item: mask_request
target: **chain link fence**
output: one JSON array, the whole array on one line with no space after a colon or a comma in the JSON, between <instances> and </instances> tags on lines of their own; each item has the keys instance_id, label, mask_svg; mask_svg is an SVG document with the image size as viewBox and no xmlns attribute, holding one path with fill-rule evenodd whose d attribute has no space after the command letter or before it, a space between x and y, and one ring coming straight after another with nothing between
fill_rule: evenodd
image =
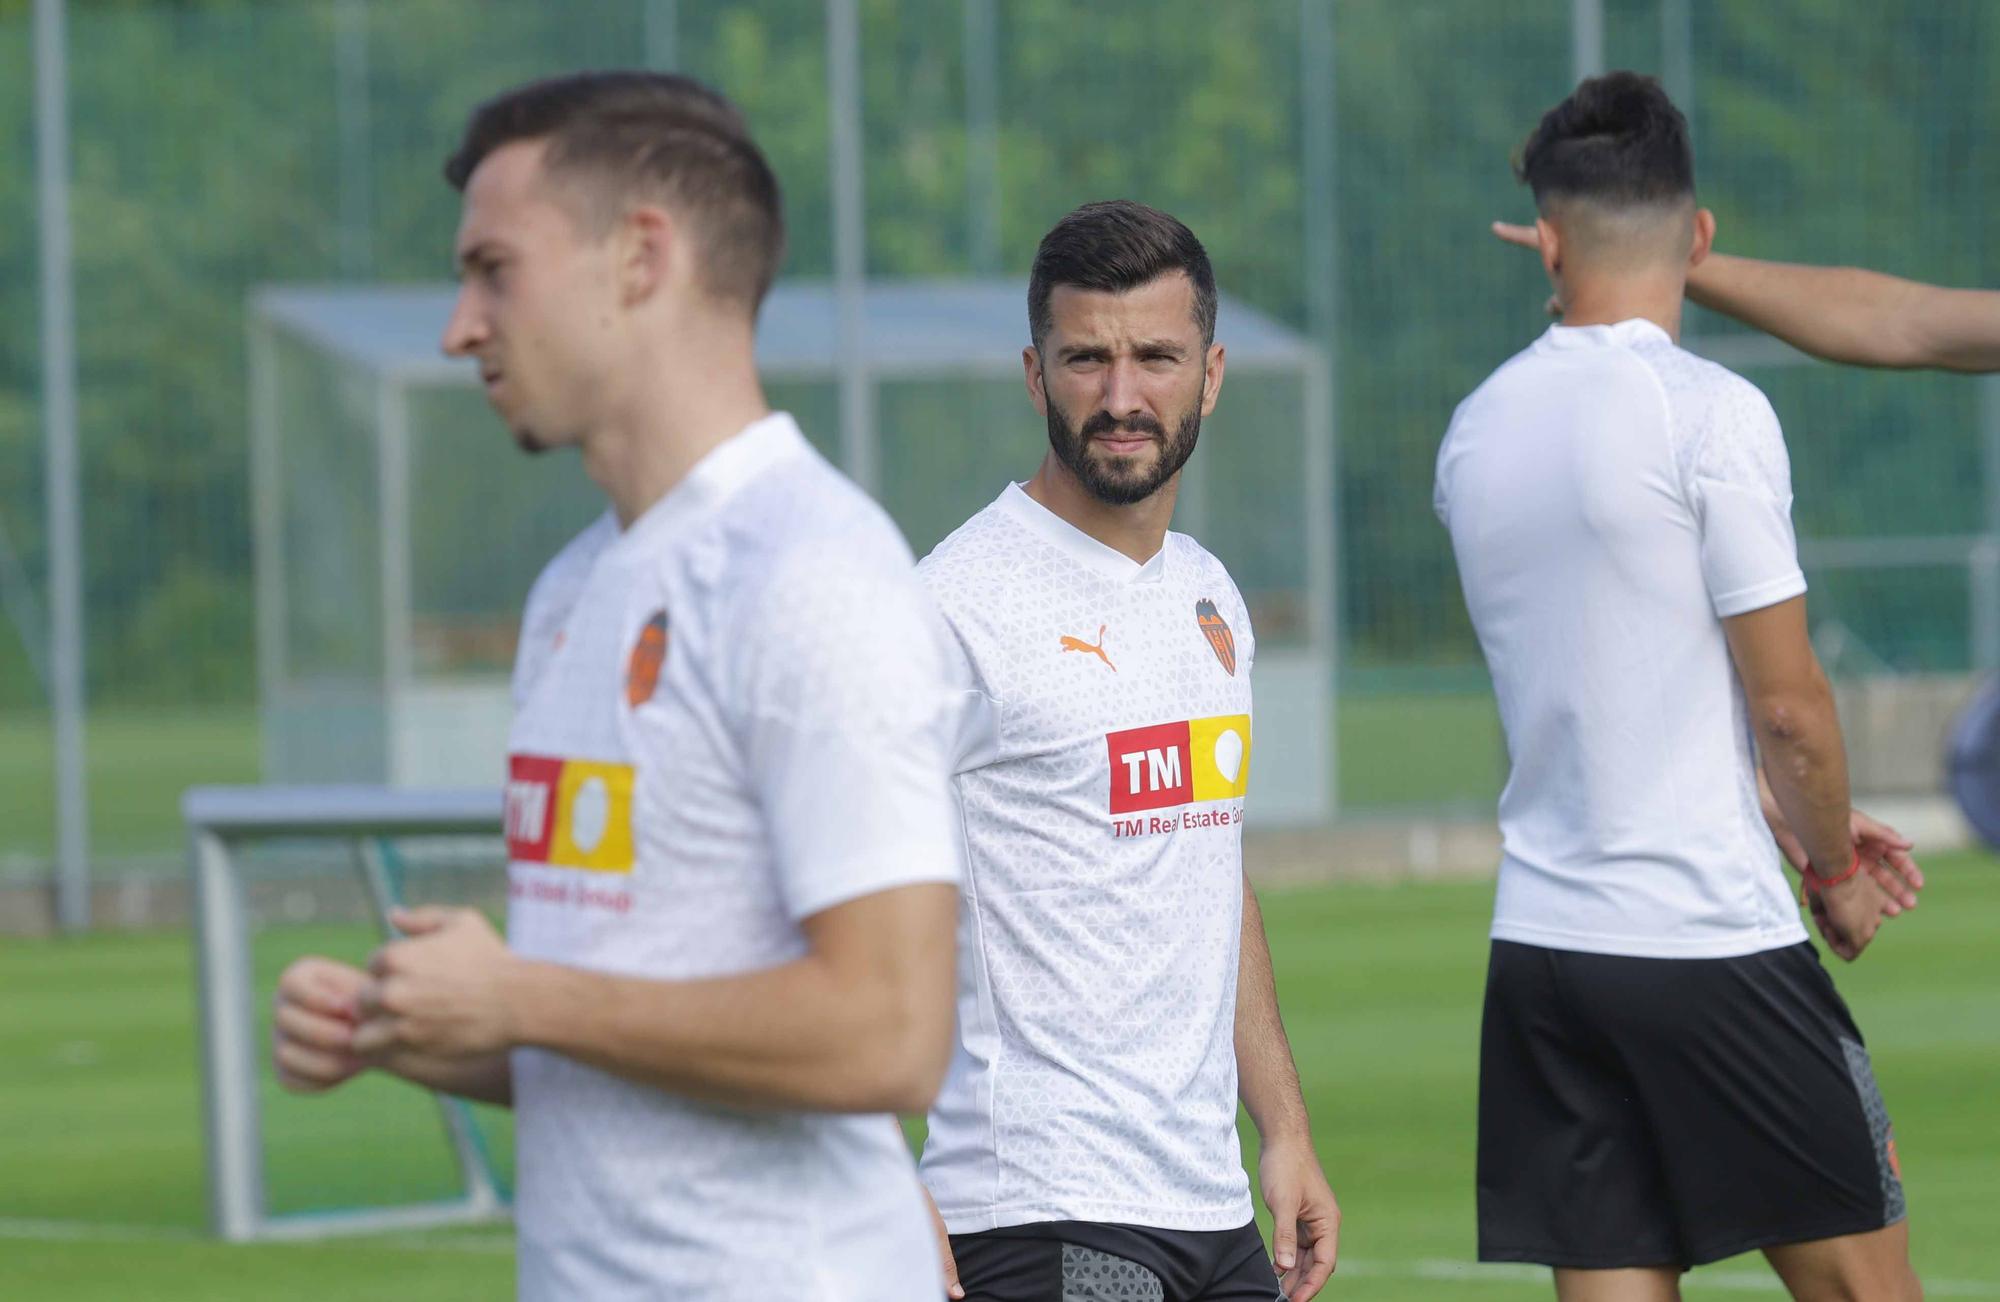
<instances>
[{"instance_id":1,"label":"chain link fence","mask_svg":"<svg viewBox=\"0 0 2000 1302\"><path fill-rule=\"evenodd\" d=\"M1444 538L1428 508L1434 447L1458 398L1542 328L1543 279L1534 259L1492 241L1485 223L1529 211L1508 159L1540 112L1568 91L1580 63L1659 70L1692 117L1702 191L1731 253L1862 264L1960 285L2000 285L1992 68L2000 59L2000 5L1946 0L1889 14L1860 0L1546 0L1496 6L1441 0L1156 0L1079 7L1067 0L859 0L865 270L873 278L1023 276L1041 232L1076 202L1125 195L1175 211L1206 240L1227 293L1329 348L1336 382L1341 807L1347 811L1490 808L1505 761ZM437 281L447 275L456 201L438 171L470 104L520 79L583 67L675 66L715 83L742 104L784 181L792 236L788 276L828 277L834 264L826 5L821 0L323 1L280 5L184 1L75 5L68 23L92 849L99 867L178 855L177 793L193 782L255 781L259 773L246 387L246 301L259 284ZM1864 676L1967 675L2000 659L1994 540L2000 529L2000 403L1981 383L1804 365L1697 311L1687 324L1771 394L1791 440L1816 624L1837 671ZM33 168L0 169L0 277L16 291L0 324L0 873L46 871L52 840L42 449ZM0 0L0 136L32 157L31 14L24 0ZM922 503L925 449L949 400L878 408L883 482ZM1216 548L1231 565L1283 567L1298 524L1260 518L1255 492L1217 505ZM1282 405L1227 425L1228 395L1205 458L1255 460L1295 446ZM920 551L947 525L912 507L905 524ZM1036 428L1024 398L1014 415L1032 457ZM832 409L803 415L830 436Z\"/></svg>"}]
</instances>

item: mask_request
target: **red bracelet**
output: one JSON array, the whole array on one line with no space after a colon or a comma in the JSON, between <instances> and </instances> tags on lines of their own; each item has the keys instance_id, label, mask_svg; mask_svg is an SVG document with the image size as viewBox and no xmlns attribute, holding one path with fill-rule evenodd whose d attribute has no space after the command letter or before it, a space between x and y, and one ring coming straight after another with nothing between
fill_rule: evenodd
<instances>
[{"instance_id":1,"label":"red bracelet","mask_svg":"<svg viewBox=\"0 0 2000 1302\"><path fill-rule=\"evenodd\" d=\"M1807 890L1821 890L1844 883L1855 876L1862 868L1862 857L1858 846L1854 852L1852 861L1848 869L1835 878L1825 878L1818 874L1809 863L1801 872L1802 897Z\"/></svg>"}]
</instances>

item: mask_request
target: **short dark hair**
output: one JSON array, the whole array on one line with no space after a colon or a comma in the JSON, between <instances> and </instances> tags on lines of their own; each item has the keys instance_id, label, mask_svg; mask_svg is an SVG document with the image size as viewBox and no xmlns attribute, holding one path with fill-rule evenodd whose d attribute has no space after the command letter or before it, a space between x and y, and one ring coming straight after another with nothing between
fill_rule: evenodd
<instances>
[{"instance_id":1,"label":"short dark hair","mask_svg":"<svg viewBox=\"0 0 2000 1302\"><path fill-rule=\"evenodd\" d=\"M775 276L786 246L781 194L777 178L754 140L740 111L721 94L686 76L640 71L605 71L562 76L519 86L479 105L470 116L461 143L444 165L446 181L461 192L480 163L501 146L524 140L549 140L545 168L581 189L580 216L598 230L607 230L635 196L656 198L690 221L704 250L701 270L706 288L718 297L746 303L754 315Z\"/></svg>"},{"instance_id":2,"label":"short dark hair","mask_svg":"<svg viewBox=\"0 0 2000 1302\"><path fill-rule=\"evenodd\" d=\"M1515 164L1516 176L1530 186L1538 207L1562 198L1580 198L1618 207L1671 204L1692 198L1694 191L1693 159L1686 120L1655 78L1628 71L1616 71L1582 81L1571 95L1547 112L1524 143Z\"/></svg>"},{"instance_id":3,"label":"short dark hair","mask_svg":"<svg viewBox=\"0 0 2000 1302\"><path fill-rule=\"evenodd\" d=\"M1169 214L1132 200L1116 200L1084 204L1061 219L1042 239L1033 264L1028 293L1029 322L1033 344L1039 348L1051 324L1050 296L1058 285L1118 293L1144 285L1174 270L1184 271L1193 285L1194 315L1205 348L1214 338L1217 295L1213 270L1204 247L1187 226Z\"/></svg>"}]
</instances>

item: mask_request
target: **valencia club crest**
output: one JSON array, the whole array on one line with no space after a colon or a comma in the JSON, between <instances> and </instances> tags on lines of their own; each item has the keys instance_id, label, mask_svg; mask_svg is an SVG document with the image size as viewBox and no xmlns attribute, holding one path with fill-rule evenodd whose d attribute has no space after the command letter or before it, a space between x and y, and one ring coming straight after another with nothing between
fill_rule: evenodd
<instances>
[{"instance_id":1,"label":"valencia club crest","mask_svg":"<svg viewBox=\"0 0 2000 1302\"><path fill-rule=\"evenodd\" d=\"M1198 625L1224 669L1233 677L1236 672L1236 649L1233 634L1214 602L1205 598L1196 603L1195 611Z\"/></svg>"},{"instance_id":2,"label":"valencia club crest","mask_svg":"<svg viewBox=\"0 0 2000 1302\"><path fill-rule=\"evenodd\" d=\"M652 698L657 686L668 650L668 629L666 613L662 610L655 613L643 627L629 657L626 674L625 694L628 705L635 710Z\"/></svg>"}]
</instances>

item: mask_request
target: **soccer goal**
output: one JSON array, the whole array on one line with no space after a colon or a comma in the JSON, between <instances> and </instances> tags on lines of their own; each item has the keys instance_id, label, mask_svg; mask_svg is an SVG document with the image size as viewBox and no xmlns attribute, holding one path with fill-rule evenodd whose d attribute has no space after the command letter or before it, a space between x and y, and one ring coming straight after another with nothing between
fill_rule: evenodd
<instances>
[{"instance_id":1,"label":"soccer goal","mask_svg":"<svg viewBox=\"0 0 2000 1302\"><path fill-rule=\"evenodd\" d=\"M318 1098L298 1098L277 1088L269 1054L269 1009L278 971L300 953L326 953L358 964L388 932L388 910L403 903L463 903L496 911L504 901L505 881L500 796L496 790L434 791L357 787L192 788L183 798L193 895L209 1206L212 1231L226 1241L315 1237L455 1225L505 1217L508 1209L511 1130L504 1115L370 1074Z\"/></svg>"}]
</instances>

